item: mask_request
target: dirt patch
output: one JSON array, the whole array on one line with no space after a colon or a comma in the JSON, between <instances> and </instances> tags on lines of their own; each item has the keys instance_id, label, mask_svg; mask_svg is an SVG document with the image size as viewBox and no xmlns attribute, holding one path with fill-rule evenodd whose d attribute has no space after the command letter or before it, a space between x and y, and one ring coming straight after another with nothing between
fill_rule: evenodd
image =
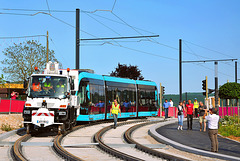
<instances>
[{"instance_id":1,"label":"dirt patch","mask_svg":"<svg viewBox=\"0 0 240 161\"><path fill-rule=\"evenodd\" d=\"M22 114L0 114L0 134L1 134L7 131L2 131L1 127L3 126L1 125L9 125L12 130L22 128L20 127L24 127L23 126L22 120L23 122Z\"/></svg>"}]
</instances>

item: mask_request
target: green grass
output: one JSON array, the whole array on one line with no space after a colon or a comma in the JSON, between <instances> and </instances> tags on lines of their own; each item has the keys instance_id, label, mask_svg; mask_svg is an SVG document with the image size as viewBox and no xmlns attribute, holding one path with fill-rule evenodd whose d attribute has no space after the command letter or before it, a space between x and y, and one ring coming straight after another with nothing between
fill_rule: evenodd
<instances>
[{"instance_id":1,"label":"green grass","mask_svg":"<svg viewBox=\"0 0 240 161\"><path fill-rule=\"evenodd\" d=\"M14 129L8 124L2 124L1 126L1 130L4 131L10 131Z\"/></svg>"},{"instance_id":2,"label":"green grass","mask_svg":"<svg viewBox=\"0 0 240 161\"><path fill-rule=\"evenodd\" d=\"M225 116L224 118L220 120L220 124L219 131L220 134L227 137L233 135L231 136L240 137L240 124L238 124L238 116Z\"/></svg>"}]
</instances>

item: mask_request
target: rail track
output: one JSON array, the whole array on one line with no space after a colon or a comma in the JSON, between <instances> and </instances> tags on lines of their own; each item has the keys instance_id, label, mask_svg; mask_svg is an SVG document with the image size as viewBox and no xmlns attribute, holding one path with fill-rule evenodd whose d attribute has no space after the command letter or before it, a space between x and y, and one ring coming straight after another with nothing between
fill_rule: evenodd
<instances>
[{"instance_id":1,"label":"rail track","mask_svg":"<svg viewBox=\"0 0 240 161\"><path fill-rule=\"evenodd\" d=\"M15 143L11 150L12 159L14 160L21 161L25 161L28 159L23 155L21 143L25 141L26 141L31 138L31 135L29 134L25 134L25 135L19 138Z\"/></svg>"},{"instance_id":2,"label":"rail track","mask_svg":"<svg viewBox=\"0 0 240 161\"><path fill-rule=\"evenodd\" d=\"M99 147L104 151L121 159L126 160L132 160L137 161L142 160L146 160L145 157L152 160L160 160L158 159L165 160L174 160L178 161L182 160L186 160L188 159L179 157L169 154L158 151L141 144L132 139L131 134L137 129L143 126L149 125L152 124L158 123L161 121L152 121L144 120L145 121L140 120L142 121L138 121L119 123L118 126L119 129L119 126L123 126L129 124L137 124L127 129L122 136L123 138L128 144L133 145L131 148L133 150L129 149L125 150L125 153L121 151L121 148L117 148L111 147L111 145L105 143L106 141L104 143L104 136L108 131L112 129L112 126L108 126L102 129L95 134L94 139L95 142L99 143ZM146 156L139 157L137 157L143 154L139 154L139 151L141 151L150 155L152 155L150 157L145 155ZM133 155L129 155L130 151L134 151L132 147L138 149L138 153L136 150L133 154L132 152ZM144 122L145 123L140 123L140 122Z\"/></svg>"},{"instance_id":3,"label":"rail track","mask_svg":"<svg viewBox=\"0 0 240 161\"><path fill-rule=\"evenodd\" d=\"M132 137L132 133L137 129L143 126L145 126L151 124L157 123L160 121L156 121L152 122L148 122L136 125L131 127L126 131L125 131L123 136L126 142L130 144L135 144L135 148L136 148L142 151L152 155L155 156L156 156L163 159L170 160L180 161L187 160L186 158L183 158L168 154L158 151L141 144L133 139Z\"/></svg>"},{"instance_id":4,"label":"rail track","mask_svg":"<svg viewBox=\"0 0 240 161\"><path fill-rule=\"evenodd\" d=\"M157 120L140 119L142 120L133 120L129 121L119 122L117 129L113 129L112 122L107 121L88 124L86 125L81 125L74 127L72 131L69 131L64 134L59 135L52 137L52 141L51 152L60 156L58 159L75 161L90 160L129 160L133 161L150 160L152 161L157 160L189 160L186 158L182 157L160 151L156 148L147 146L140 141L139 142L134 139L133 136L137 130L143 127L150 128L147 126L153 124L164 121ZM32 139L31 135L27 134L17 140L11 150L13 160L24 161L29 160L33 160L28 158L23 150L22 142L28 141ZM113 137L112 136L113 134L117 134ZM145 136L148 134L145 132Z\"/></svg>"}]
</instances>

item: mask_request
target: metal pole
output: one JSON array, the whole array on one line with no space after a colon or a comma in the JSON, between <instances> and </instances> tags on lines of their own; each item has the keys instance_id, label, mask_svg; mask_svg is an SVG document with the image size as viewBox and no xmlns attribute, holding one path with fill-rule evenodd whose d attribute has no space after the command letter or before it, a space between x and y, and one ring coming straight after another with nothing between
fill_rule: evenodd
<instances>
[{"instance_id":1,"label":"metal pole","mask_svg":"<svg viewBox=\"0 0 240 161\"><path fill-rule=\"evenodd\" d=\"M237 61L235 61L235 81L237 84Z\"/></svg>"},{"instance_id":2,"label":"metal pole","mask_svg":"<svg viewBox=\"0 0 240 161\"><path fill-rule=\"evenodd\" d=\"M182 41L183 40L179 39L179 101L182 101Z\"/></svg>"},{"instance_id":3,"label":"metal pole","mask_svg":"<svg viewBox=\"0 0 240 161\"><path fill-rule=\"evenodd\" d=\"M160 82L160 118L162 115L162 87Z\"/></svg>"},{"instance_id":4,"label":"metal pole","mask_svg":"<svg viewBox=\"0 0 240 161\"><path fill-rule=\"evenodd\" d=\"M209 109L208 104L208 80L206 75L206 97L207 109Z\"/></svg>"},{"instance_id":5,"label":"metal pole","mask_svg":"<svg viewBox=\"0 0 240 161\"><path fill-rule=\"evenodd\" d=\"M218 102L218 63L216 60L214 64L215 64L215 106L218 110L219 109Z\"/></svg>"},{"instance_id":6,"label":"metal pole","mask_svg":"<svg viewBox=\"0 0 240 161\"><path fill-rule=\"evenodd\" d=\"M187 91L185 94L185 99L187 103L187 98L188 100L187 95Z\"/></svg>"},{"instance_id":7,"label":"metal pole","mask_svg":"<svg viewBox=\"0 0 240 161\"><path fill-rule=\"evenodd\" d=\"M80 22L80 19L79 21L80 17L80 14L79 9L76 9L76 69L79 69L79 53L80 39L79 41L80 33L80 24L79 26Z\"/></svg>"},{"instance_id":8,"label":"metal pole","mask_svg":"<svg viewBox=\"0 0 240 161\"><path fill-rule=\"evenodd\" d=\"M49 34L48 36L48 30L47 32L47 50L46 48L47 52L46 50L47 56L47 64L49 60L49 43L48 38Z\"/></svg>"},{"instance_id":9,"label":"metal pole","mask_svg":"<svg viewBox=\"0 0 240 161\"><path fill-rule=\"evenodd\" d=\"M10 105L9 114L11 114L11 105L12 99L10 97Z\"/></svg>"}]
</instances>

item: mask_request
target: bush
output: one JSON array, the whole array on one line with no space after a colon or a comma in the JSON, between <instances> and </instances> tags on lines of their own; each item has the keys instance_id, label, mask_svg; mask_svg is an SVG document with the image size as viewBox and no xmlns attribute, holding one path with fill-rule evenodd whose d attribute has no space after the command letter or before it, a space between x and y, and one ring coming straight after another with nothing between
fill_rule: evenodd
<instances>
[{"instance_id":1,"label":"bush","mask_svg":"<svg viewBox=\"0 0 240 161\"><path fill-rule=\"evenodd\" d=\"M240 137L240 125L238 123L238 116L234 115L236 116L225 116L222 120L221 118L219 132L221 135L228 137L226 136L230 136L232 135L236 137Z\"/></svg>"},{"instance_id":2,"label":"bush","mask_svg":"<svg viewBox=\"0 0 240 161\"><path fill-rule=\"evenodd\" d=\"M10 131L14 129L8 124L2 124L1 126L1 130L4 131Z\"/></svg>"}]
</instances>

